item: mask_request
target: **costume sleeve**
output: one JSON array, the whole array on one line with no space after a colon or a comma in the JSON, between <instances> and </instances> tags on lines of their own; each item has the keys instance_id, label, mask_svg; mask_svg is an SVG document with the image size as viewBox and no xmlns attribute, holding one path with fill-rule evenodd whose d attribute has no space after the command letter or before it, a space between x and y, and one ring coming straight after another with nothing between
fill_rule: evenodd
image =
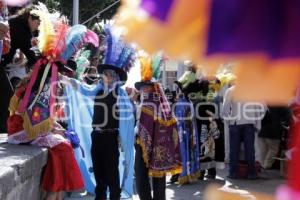
<instances>
[{"instance_id":1,"label":"costume sleeve","mask_svg":"<svg viewBox=\"0 0 300 200\"><path fill-rule=\"evenodd\" d=\"M61 75L59 76L61 80L64 84L68 84L68 85L72 86L73 89L79 91L84 95L87 96L95 96L97 93L102 87L102 85L101 84L93 85L88 85L84 83L78 81L78 80Z\"/></svg>"}]
</instances>

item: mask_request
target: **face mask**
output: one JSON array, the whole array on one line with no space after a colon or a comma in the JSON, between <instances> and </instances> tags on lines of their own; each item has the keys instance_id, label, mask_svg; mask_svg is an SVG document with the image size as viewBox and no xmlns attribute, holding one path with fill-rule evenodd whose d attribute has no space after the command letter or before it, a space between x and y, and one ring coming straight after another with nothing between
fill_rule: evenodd
<instances>
[{"instance_id":1,"label":"face mask","mask_svg":"<svg viewBox=\"0 0 300 200\"><path fill-rule=\"evenodd\" d=\"M85 75L85 80L87 84L92 85L90 84L95 84L98 80L99 82L99 77L97 76L91 75L87 75L86 77Z\"/></svg>"}]
</instances>

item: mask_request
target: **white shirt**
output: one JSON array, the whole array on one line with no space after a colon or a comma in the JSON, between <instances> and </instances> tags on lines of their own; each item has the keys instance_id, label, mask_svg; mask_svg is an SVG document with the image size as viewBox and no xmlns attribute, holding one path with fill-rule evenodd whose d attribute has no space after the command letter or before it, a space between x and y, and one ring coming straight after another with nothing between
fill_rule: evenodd
<instances>
[{"instance_id":1,"label":"white shirt","mask_svg":"<svg viewBox=\"0 0 300 200\"><path fill-rule=\"evenodd\" d=\"M221 115L223 119L228 121L230 125L234 125L235 124L239 125L244 124L253 124L258 129L260 129L260 123L262 119L264 116L266 108L265 104L256 102L238 102L233 100L232 95L233 90L234 92L235 86L233 86L226 91L223 104L222 109Z\"/></svg>"}]
</instances>

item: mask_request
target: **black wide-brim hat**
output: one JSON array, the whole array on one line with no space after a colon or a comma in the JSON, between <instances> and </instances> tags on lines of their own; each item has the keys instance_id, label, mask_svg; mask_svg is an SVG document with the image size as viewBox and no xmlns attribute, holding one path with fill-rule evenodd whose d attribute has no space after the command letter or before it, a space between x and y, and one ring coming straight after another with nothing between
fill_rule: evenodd
<instances>
[{"instance_id":1,"label":"black wide-brim hat","mask_svg":"<svg viewBox=\"0 0 300 200\"><path fill-rule=\"evenodd\" d=\"M77 69L77 65L76 61L72 60L73 59L68 59L66 65L67 68L71 71L76 71Z\"/></svg>"},{"instance_id":2,"label":"black wide-brim hat","mask_svg":"<svg viewBox=\"0 0 300 200\"><path fill-rule=\"evenodd\" d=\"M152 86L156 83L155 82L149 81L139 81L141 82L136 82L135 85L134 85L137 90L140 90L142 88L140 87L147 86Z\"/></svg>"},{"instance_id":3,"label":"black wide-brim hat","mask_svg":"<svg viewBox=\"0 0 300 200\"><path fill-rule=\"evenodd\" d=\"M99 64L97 70L98 68L98 73L102 74L104 70L107 70L108 69L116 71L117 74L119 75L120 81L126 82L127 80L127 73L122 69L118 67L112 66L114 65L103 64Z\"/></svg>"}]
</instances>

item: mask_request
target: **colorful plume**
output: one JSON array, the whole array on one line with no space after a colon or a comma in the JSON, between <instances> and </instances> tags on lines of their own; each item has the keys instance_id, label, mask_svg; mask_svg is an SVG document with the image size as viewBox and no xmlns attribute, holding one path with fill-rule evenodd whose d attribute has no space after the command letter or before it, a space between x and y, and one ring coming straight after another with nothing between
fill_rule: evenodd
<instances>
[{"instance_id":1,"label":"colorful plume","mask_svg":"<svg viewBox=\"0 0 300 200\"><path fill-rule=\"evenodd\" d=\"M162 53L156 53L158 54L154 54L152 57L144 55L140 57L141 69L141 80L144 81L151 81L153 77L156 81L157 80L160 78L161 70L160 68L163 62L164 62L164 58Z\"/></svg>"},{"instance_id":2,"label":"colorful plume","mask_svg":"<svg viewBox=\"0 0 300 200\"><path fill-rule=\"evenodd\" d=\"M85 35L87 31L87 28L83 25L75 25L69 29L66 40L66 46L67 46L65 50L62 54L61 56L61 60L65 62L76 52L83 43Z\"/></svg>"},{"instance_id":3,"label":"colorful plume","mask_svg":"<svg viewBox=\"0 0 300 200\"><path fill-rule=\"evenodd\" d=\"M61 59L64 62L66 62L71 56L75 54L77 50L81 48L84 43L91 43L96 46L97 45L98 47L99 43L99 40L97 35L93 32L87 29L86 26L78 24L79 25L74 25L74 26L70 28L67 34L66 41L66 49L62 52Z\"/></svg>"},{"instance_id":4,"label":"colorful plume","mask_svg":"<svg viewBox=\"0 0 300 200\"><path fill-rule=\"evenodd\" d=\"M130 45L125 43L120 36L113 33L111 27L105 27L105 31L106 37L105 36L106 44L106 49L104 61L105 64L114 66L122 69L128 72L132 65L135 58L135 52L134 48Z\"/></svg>"},{"instance_id":5,"label":"colorful plume","mask_svg":"<svg viewBox=\"0 0 300 200\"><path fill-rule=\"evenodd\" d=\"M162 53L158 53L154 55L153 55L152 59L152 63L153 79L154 77L157 81L160 78L161 70L160 68L164 61L164 58Z\"/></svg>"},{"instance_id":6,"label":"colorful plume","mask_svg":"<svg viewBox=\"0 0 300 200\"><path fill-rule=\"evenodd\" d=\"M55 31L55 36L53 41L52 39L52 43L45 47L44 51L42 52L44 56L45 56L49 59L55 60L60 57L60 56L65 49L66 47L66 35L70 26L66 25L63 21L58 21L55 25L54 27Z\"/></svg>"},{"instance_id":7,"label":"colorful plume","mask_svg":"<svg viewBox=\"0 0 300 200\"><path fill-rule=\"evenodd\" d=\"M100 46L99 45L99 39L98 35L94 32L90 30L88 30L84 38L84 42L86 43L90 43L94 45L96 47Z\"/></svg>"},{"instance_id":8,"label":"colorful plume","mask_svg":"<svg viewBox=\"0 0 300 200\"><path fill-rule=\"evenodd\" d=\"M51 20L51 15L45 5L41 3L39 3L36 7L35 5L35 9L30 12L40 17L40 21L38 41L39 41L38 46L41 52L43 53L50 49L50 47L55 39L55 33L54 26Z\"/></svg>"},{"instance_id":9,"label":"colorful plume","mask_svg":"<svg viewBox=\"0 0 300 200\"><path fill-rule=\"evenodd\" d=\"M142 57L140 58L141 66L141 80L144 81L151 81L153 74L153 73L151 65L151 58L149 57Z\"/></svg>"}]
</instances>

